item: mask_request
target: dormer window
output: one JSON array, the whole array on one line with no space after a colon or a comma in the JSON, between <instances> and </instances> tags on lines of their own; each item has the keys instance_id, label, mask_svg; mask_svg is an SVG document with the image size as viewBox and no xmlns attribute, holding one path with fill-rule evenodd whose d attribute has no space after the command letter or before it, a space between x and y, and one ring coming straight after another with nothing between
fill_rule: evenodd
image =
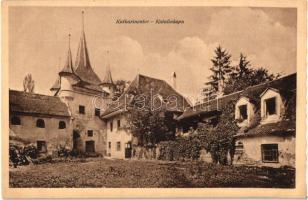
<instances>
[{"instance_id":1,"label":"dormer window","mask_svg":"<svg viewBox=\"0 0 308 200\"><path fill-rule=\"evenodd\" d=\"M277 113L276 110L276 98L274 97L272 98L270 98L265 100L266 114L267 116L271 115L275 115Z\"/></svg>"},{"instance_id":2,"label":"dormer window","mask_svg":"<svg viewBox=\"0 0 308 200\"><path fill-rule=\"evenodd\" d=\"M248 98L244 97L241 97L237 102L235 108L235 119L238 120L238 126L242 127L244 126L248 126L251 121L254 114L254 105L250 102Z\"/></svg>"},{"instance_id":3,"label":"dormer window","mask_svg":"<svg viewBox=\"0 0 308 200\"><path fill-rule=\"evenodd\" d=\"M248 117L247 105L241 105L240 107L239 105L239 109L240 119L246 120Z\"/></svg>"},{"instance_id":4,"label":"dormer window","mask_svg":"<svg viewBox=\"0 0 308 200\"><path fill-rule=\"evenodd\" d=\"M261 123L274 123L280 120L283 107L282 97L281 96L278 90L271 88L267 88L261 95L261 116L262 120Z\"/></svg>"}]
</instances>

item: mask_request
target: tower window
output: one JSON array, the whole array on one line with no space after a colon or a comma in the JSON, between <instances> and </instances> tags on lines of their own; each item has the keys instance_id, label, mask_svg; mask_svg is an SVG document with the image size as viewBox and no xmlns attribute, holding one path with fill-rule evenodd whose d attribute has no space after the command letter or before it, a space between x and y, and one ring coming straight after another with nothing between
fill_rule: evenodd
<instances>
[{"instance_id":1,"label":"tower window","mask_svg":"<svg viewBox=\"0 0 308 200\"><path fill-rule=\"evenodd\" d=\"M66 127L66 123L63 121L59 121L59 129L65 129Z\"/></svg>"},{"instance_id":2,"label":"tower window","mask_svg":"<svg viewBox=\"0 0 308 200\"><path fill-rule=\"evenodd\" d=\"M111 142L108 142L108 148L111 149Z\"/></svg>"},{"instance_id":3,"label":"tower window","mask_svg":"<svg viewBox=\"0 0 308 200\"><path fill-rule=\"evenodd\" d=\"M111 120L110 125L110 132L114 131L113 130L113 122Z\"/></svg>"},{"instance_id":4,"label":"tower window","mask_svg":"<svg viewBox=\"0 0 308 200\"><path fill-rule=\"evenodd\" d=\"M14 125L21 125L21 121L19 117L15 116L14 115L11 119L11 124Z\"/></svg>"},{"instance_id":5,"label":"tower window","mask_svg":"<svg viewBox=\"0 0 308 200\"><path fill-rule=\"evenodd\" d=\"M117 128L119 129L121 126L121 121L119 120L117 120Z\"/></svg>"},{"instance_id":6,"label":"tower window","mask_svg":"<svg viewBox=\"0 0 308 200\"><path fill-rule=\"evenodd\" d=\"M43 119L38 119L36 122L36 127L41 128L45 128L45 123Z\"/></svg>"},{"instance_id":7,"label":"tower window","mask_svg":"<svg viewBox=\"0 0 308 200\"><path fill-rule=\"evenodd\" d=\"M85 106L81 105L79 105L79 113L81 114L85 114Z\"/></svg>"},{"instance_id":8,"label":"tower window","mask_svg":"<svg viewBox=\"0 0 308 200\"><path fill-rule=\"evenodd\" d=\"M95 108L95 116L100 116L100 109L99 108Z\"/></svg>"}]
</instances>

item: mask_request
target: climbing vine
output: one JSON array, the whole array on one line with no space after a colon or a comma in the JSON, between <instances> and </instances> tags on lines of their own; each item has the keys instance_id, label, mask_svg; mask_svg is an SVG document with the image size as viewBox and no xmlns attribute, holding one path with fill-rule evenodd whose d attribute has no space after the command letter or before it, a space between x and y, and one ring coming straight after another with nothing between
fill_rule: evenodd
<instances>
[{"instance_id":1,"label":"climbing vine","mask_svg":"<svg viewBox=\"0 0 308 200\"><path fill-rule=\"evenodd\" d=\"M211 155L212 159L214 163L219 163L225 165L229 162L227 162L228 152L231 158L231 162L234 155L234 140L233 136L238 132L239 128L237 125L234 114L235 103L233 102L228 104L228 105L221 109L222 111L217 124L216 127L213 127L208 124L202 123L199 124L197 130L199 139L202 147L204 147Z\"/></svg>"}]
</instances>

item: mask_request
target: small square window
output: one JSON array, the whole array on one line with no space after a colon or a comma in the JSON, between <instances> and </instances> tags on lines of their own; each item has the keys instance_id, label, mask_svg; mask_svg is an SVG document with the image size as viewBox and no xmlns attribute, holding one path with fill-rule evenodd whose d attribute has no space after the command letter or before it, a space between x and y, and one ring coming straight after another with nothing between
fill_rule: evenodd
<instances>
[{"instance_id":1,"label":"small square window","mask_svg":"<svg viewBox=\"0 0 308 200\"><path fill-rule=\"evenodd\" d=\"M36 122L36 127L41 128L45 128L45 123L43 119L38 119Z\"/></svg>"},{"instance_id":2,"label":"small square window","mask_svg":"<svg viewBox=\"0 0 308 200\"><path fill-rule=\"evenodd\" d=\"M65 129L66 127L66 123L63 121L59 121L59 125L58 128L61 129Z\"/></svg>"},{"instance_id":3,"label":"small square window","mask_svg":"<svg viewBox=\"0 0 308 200\"><path fill-rule=\"evenodd\" d=\"M79 113L81 114L85 114L85 106L81 105L79 105Z\"/></svg>"},{"instance_id":4,"label":"small square window","mask_svg":"<svg viewBox=\"0 0 308 200\"><path fill-rule=\"evenodd\" d=\"M95 108L95 116L100 116L100 109L99 108Z\"/></svg>"},{"instance_id":5,"label":"small square window","mask_svg":"<svg viewBox=\"0 0 308 200\"><path fill-rule=\"evenodd\" d=\"M275 115L277 113L276 110L276 98L274 97L272 98L270 98L265 100L266 110L266 114L267 116L271 115Z\"/></svg>"},{"instance_id":6,"label":"small square window","mask_svg":"<svg viewBox=\"0 0 308 200\"><path fill-rule=\"evenodd\" d=\"M93 137L93 130L88 130L87 133L88 138L89 137Z\"/></svg>"},{"instance_id":7,"label":"small square window","mask_svg":"<svg viewBox=\"0 0 308 200\"><path fill-rule=\"evenodd\" d=\"M117 151L121 151L121 142L117 142L117 146L116 147Z\"/></svg>"},{"instance_id":8,"label":"small square window","mask_svg":"<svg viewBox=\"0 0 308 200\"><path fill-rule=\"evenodd\" d=\"M248 117L247 109L247 105L242 105L237 108L239 108L240 118L241 119L246 120Z\"/></svg>"},{"instance_id":9,"label":"small square window","mask_svg":"<svg viewBox=\"0 0 308 200\"><path fill-rule=\"evenodd\" d=\"M267 162L278 162L278 144L262 144L261 147L262 157L262 161L266 163Z\"/></svg>"}]
</instances>

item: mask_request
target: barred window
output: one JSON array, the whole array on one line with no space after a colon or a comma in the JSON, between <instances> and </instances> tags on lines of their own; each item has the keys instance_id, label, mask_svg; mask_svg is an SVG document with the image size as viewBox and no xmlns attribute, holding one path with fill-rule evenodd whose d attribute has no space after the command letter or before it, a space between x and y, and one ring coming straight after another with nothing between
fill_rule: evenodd
<instances>
[{"instance_id":1,"label":"barred window","mask_svg":"<svg viewBox=\"0 0 308 200\"><path fill-rule=\"evenodd\" d=\"M89 137L93 137L93 130L88 130L87 133L88 138Z\"/></svg>"},{"instance_id":2,"label":"barred window","mask_svg":"<svg viewBox=\"0 0 308 200\"><path fill-rule=\"evenodd\" d=\"M262 157L262 161L265 162L278 162L278 144L262 144L261 147Z\"/></svg>"}]
</instances>

